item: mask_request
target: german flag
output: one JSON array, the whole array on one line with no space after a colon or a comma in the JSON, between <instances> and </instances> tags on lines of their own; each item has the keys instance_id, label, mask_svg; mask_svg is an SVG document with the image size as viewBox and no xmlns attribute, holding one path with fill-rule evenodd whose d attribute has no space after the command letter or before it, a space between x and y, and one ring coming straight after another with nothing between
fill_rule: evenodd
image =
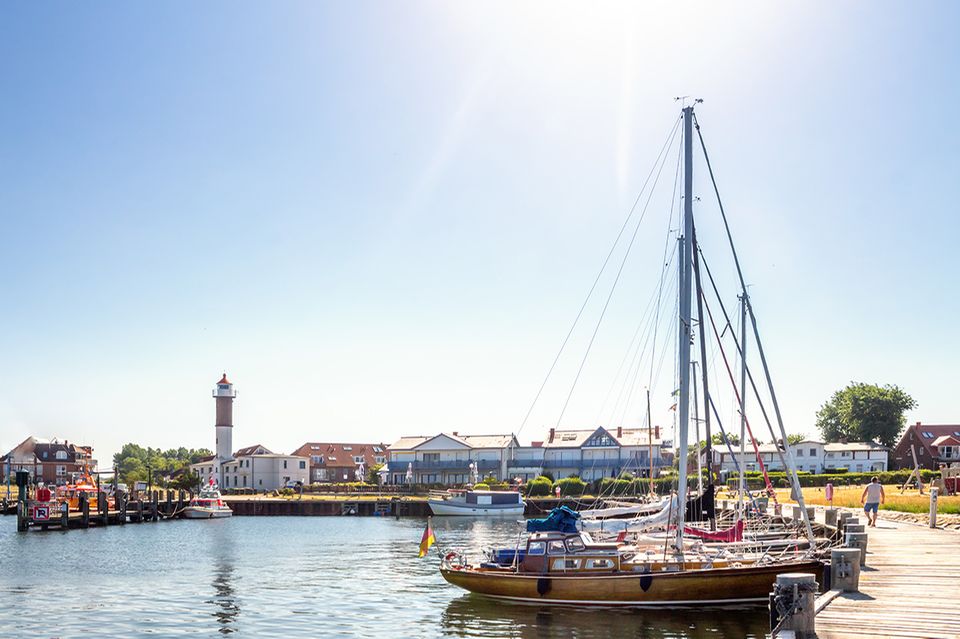
<instances>
[{"instance_id":1,"label":"german flag","mask_svg":"<svg viewBox=\"0 0 960 639\"><path fill-rule=\"evenodd\" d=\"M435 537L431 527L431 519L428 517L427 525L422 537L419 547L419 553L418 557L421 558L425 556L430 548L435 542Z\"/></svg>"}]
</instances>

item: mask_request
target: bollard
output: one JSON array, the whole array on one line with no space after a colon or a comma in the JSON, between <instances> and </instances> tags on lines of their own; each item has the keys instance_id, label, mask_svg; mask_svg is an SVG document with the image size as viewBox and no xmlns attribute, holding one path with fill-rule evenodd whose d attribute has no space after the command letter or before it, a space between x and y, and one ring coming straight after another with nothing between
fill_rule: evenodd
<instances>
[{"instance_id":1,"label":"bollard","mask_svg":"<svg viewBox=\"0 0 960 639\"><path fill-rule=\"evenodd\" d=\"M127 512L126 514L127 502L127 498L126 493L122 491L118 491L115 499L118 512L117 521L118 525L124 525L126 522Z\"/></svg>"},{"instance_id":2,"label":"bollard","mask_svg":"<svg viewBox=\"0 0 960 639\"><path fill-rule=\"evenodd\" d=\"M88 528L90 520L90 505L86 493L81 493L80 497L81 517L81 524L83 528Z\"/></svg>"},{"instance_id":3,"label":"bollard","mask_svg":"<svg viewBox=\"0 0 960 639\"><path fill-rule=\"evenodd\" d=\"M102 492L98 492L98 504L97 506L98 518L104 526L108 524L109 508L107 498L105 493L101 491Z\"/></svg>"},{"instance_id":4,"label":"bollard","mask_svg":"<svg viewBox=\"0 0 960 639\"><path fill-rule=\"evenodd\" d=\"M29 521L27 517L27 511L26 504L22 499L18 499L17 504L17 532L27 532L29 525Z\"/></svg>"},{"instance_id":5,"label":"bollard","mask_svg":"<svg viewBox=\"0 0 960 639\"><path fill-rule=\"evenodd\" d=\"M151 497L151 520L155 522L158 520L158 515L159 495L158 491L153 491Z\"/></svg>"},{"instance_id":6,"label":"bollard","mask_svg":"<svg viewBox=\"0 0 960 639\"><path fill-rule=\"evenodd\" d=\"M65 501L62 502L60 507L61 525L62 529L66 530L69 526L69 504Z\"/></svg>"},{"instance_id":7,"label":"bollard","mask_svg":"<svg viewBox=\"0 0 960 639\"><path fill-rule=\"evenodd\" d=\"M935 487L930 489L929 528L936 528L937 512L937 505L939 489Z\"/></svg>"},{"instance_id":8,"label":"bollard","mask_svg":"<svg viewBox=\"0 0 960 639\"><path fill-rule=\"evenodd\" d=\"M862 567L866 565L865 561L866 557L868 540L868 535L864 532L847 532L845 538L845 547L850 548L857 548L861 551L860 560L860 566Z\"/></svg>"},{"instance_id":9,"label":"bollard","mask_svg":"<svg viewBox=\"0 0 960 639\"><path fill-rule=\"evenodd\" d=\"M802 520L801 508L798 506L792 506L792 518L795 523Z\"/></svg>"},{"instance_id":10,"label":"bollard","mask_svg":"<svg viewBox=\"0 0 960 639\"><path fill-rule=\"evenodd\" d=\"M848 524L844 528L844 533L864 533L866 532L864 524Z\"/></svg>"},{"instance_id":11,"label":"bollard","mask_svg":"<svg viewBox=\"0 0 960 639\"><path fill-rule=\"evenodd\" d=\"M831 566L832 588L845 592L858 592L862 551L858 548L849 547L847 548L835 548L831 550Z\"/></svg>"},{"instance_id":12,"label":"bollard","mask_svg":"<svg viewBox=\"0 0 960 639\"><path fill-rule=\"evenodd\" d=\"M770 597L771 634L792 630L796 639L815 639L815 596L817 589L816 576L810 573L785 573L777 575L773 593Z\"/></svg>"},{"instance_id":13,"label":"bollard","mask_svg":"<svg viewBox=\"0 0 960 639\"><path fill-rule=\"evenodd\" d=\"M838 524L838 511L834 508L826 508L824 511L824 522L826 526L836 528Z\"/></svg>"}]
</instances>

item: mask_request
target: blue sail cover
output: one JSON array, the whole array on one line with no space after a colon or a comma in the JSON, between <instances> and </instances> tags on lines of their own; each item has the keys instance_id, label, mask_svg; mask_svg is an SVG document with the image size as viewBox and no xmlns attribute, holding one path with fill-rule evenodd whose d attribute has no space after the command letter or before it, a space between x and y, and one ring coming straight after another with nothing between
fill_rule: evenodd
<instances>
[{"instance_id":1,"label":"blue sail cover","mask_svg":"<svg viewBox=\"0 0 960 639\"><path fill-rule=\"evenodd\" d=\"M526 525L527 532L546 532L555 531L565 533L578 533L576 521L580 518L580 514L566 506L561 506L554 508L546 518L527 520Z\"/></svg>"}]
</instances>

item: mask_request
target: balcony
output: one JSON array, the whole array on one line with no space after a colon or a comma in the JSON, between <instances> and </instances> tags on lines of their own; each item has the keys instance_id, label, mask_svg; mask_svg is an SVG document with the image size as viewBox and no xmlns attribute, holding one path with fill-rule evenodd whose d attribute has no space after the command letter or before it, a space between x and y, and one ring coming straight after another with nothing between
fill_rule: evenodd
<instances>
[{"instance_id":1,"label":"balcony","mask_svg":"<svg viewBox=\"0 0 960 639\"><path fill-rule=\"evenodd\" d=\"M420 460L411 462L394 462L398 464L397 470L404 470L411 463L414 471L454 470L465 472L469 472L469 465L475 462L478 472L488 470L494 470L500 468L500 462L497 460L457 460L425 461Z\"/></svg>"},{"instance_id":2,"label":"balcony","mask_svg":"<svg viewBox=\"0 0 960 639\"><path fill-rule=\"evenodd\" d=\"M546 459L538 464L529 464L546 468L570 468L581 469L604 468L639 469L649 468L650 464L649 458L644 456L619 459L588 459L584 460L576 459ZM668 467L672 464L660 458L654 458L652 465L656 468ZM509 463L510 467L520 466L517 459Z\"/></svg>"}]
</instances>

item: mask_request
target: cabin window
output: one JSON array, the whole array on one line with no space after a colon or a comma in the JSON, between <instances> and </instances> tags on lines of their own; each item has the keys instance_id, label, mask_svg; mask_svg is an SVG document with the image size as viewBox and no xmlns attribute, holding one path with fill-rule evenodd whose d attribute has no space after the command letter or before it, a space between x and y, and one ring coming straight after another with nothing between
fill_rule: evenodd
<instances>
[{"instance_id":1,"label":"cabin window","mask_svg":"<svg viewBox=\"0 0 960 639\"><path fill-rule=\"evenodd\" d=\"M583 542L580 538L571 538L566 541L566 545L567 549L571 552L577 552L581 551L585 548L585 544Z\"/></svg>"},{"instance_id":2,"label":"cabin window","mask_svg":"<svg viewBox=\"0 0 960 639\"><path fill-rule=\"evenodd\" d=\"M552 570L575 570L579 568L580 562L578 559L558 558L553 561Z\"/></svg>"},{"instance_id":3,"label":"cabin window","mask_svg":"<svg viewBox=\"0 0 960 639\"><path fill-rule=\"evenodd\" d=\"M587 561L585 567L588 569L609 569L613 567L613 562L609 559L592 559Z\"/></svg>"},{"instance_id":4,"label":"cabin window","mask_svg":"<svg viewBox=\"0 0 960 639\"><path fill-rule=\"evenodd\" d=\"M556 541L550 541L548 545L548 554L565 554L566 550L564 546L563 541L558 540Z\"/></svg>"},{"instance_id":5,"label":"cabin window","mask_svg":"<svg viewBox=\"0 0 960 639\"><path fill-rule=\"evenodd\" d=\"M528 543L527 555L545 555L545 543L541 541L536 541Z\"/></svg>"}]
</instances>

